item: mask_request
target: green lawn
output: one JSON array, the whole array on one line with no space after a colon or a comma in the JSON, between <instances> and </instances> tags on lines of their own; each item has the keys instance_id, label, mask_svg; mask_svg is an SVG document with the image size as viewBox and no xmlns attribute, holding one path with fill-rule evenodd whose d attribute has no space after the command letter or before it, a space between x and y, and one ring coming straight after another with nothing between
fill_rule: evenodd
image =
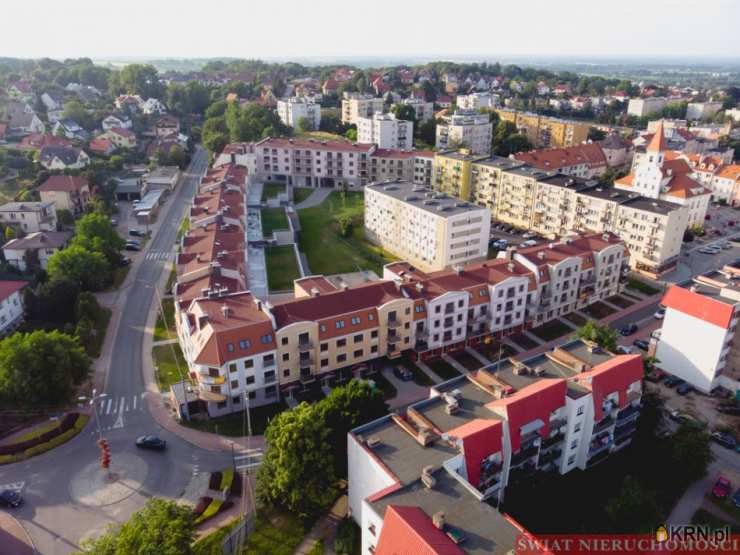
<instances>
[{"instance_id":1,"label":"green lawn","mask_svg":"<svg viewBox=\"0 0 740 555\"><path fill-rule=\"evenodd\" d=\"M626 308L635 304L635 301L629 298L619 295L615 295L604 300L608 301L608 302L621 308Z\"/></svg>"},{"instance_id":2,"label":"green lawn","mask_svg":"<svg viewBox=\"0 0 740 555\"><path fill-rule=\"evenodd\" d=\"M601 302L598 301L586 307L582 311L591 317L598 320L606 317L616 312L615 310Z\"/></svg>"},{"instance_id":3,"label":"green lawn","mask_svg":"<svg viewBox=\"0 0 740 555\"><path fill-rule=\"evenodd\" d=\"M572 328L563 323L556 319L530 330L530 332L543 340L548 342L563 336L573 331Z\"/></svg>"},{"instance_id":4,"label":"green lawn","mask_svg":"<svg viewBox=\"0 0 740 555\"><path fill-rule=\"evenodd\" d=\"M173 262L168 279L166 285L166 292L169 293L171 292L177 278L176 271L176 266Z\"/></svg>"},{"instance_id":5,"label":"green lawn","mask_svg":"<svg viewBox=\"0 0 740 555\"><path fill-rule=\"evenodd\" d=\"M258 514L254 531L249 537L243 553L245 555L292 555L295 549L301 542L308 530L300 519L295 515L270 509L261 509Z\"/></svg>"},{"instance_id":6,"label":"green lawn","mask_svg":"<svg viewBox=\"0 0 740 555\"><path fill-rule=\"evenodd\" d=\"M426 363L443 381L446 381L461 375L457 370L443 359L440 358Z\"/></svg>"},{"instance_id":7,"label":"green lawn","mask_svg":"<svg viewBox=\"0 0 740 555\"><path fill-rule=\"evenodd\" d=\"M280 230L289 229L289 225L283 208L267 208L261 210L261 216L263 236L267 237L271 235L274 230Z\"/></svg>"},{"instance_id":8,"label":"green lawn","mask_svg":"<svg viewBox=\"0 0 740 555\"><path fill-rule=\"evenodd\" d=\"M233 522L199 539L192 545L193 551L193 555L222 555L221 543L228 533L236 524L239 520L234 520Z\"/></svg>"},{"instance_id":9,"label":"green lawn","mask_svg":"<svg viewBox=\"0 0 740 555\"><path fill-rule=\"evenodd\" d=\"M112 271L113 280L110 286L105 291L112 291L120 288L127 276L129 272L131 266L130 265L117 267Z\"/></svg>"},{"instance_id":10,"label":"green lawn","mask_svg":"<svg viewBox=\"0 0 740 555\"><path fill-rule=\"evenodd\" d=\"M164 318L161 310L160 312L159 310L154 331L154 341L160 341L177 338L175 329L174 316L174 299L170 298L164 298L162 301L162 308L164 312Z\"/></svg>"},{"instance_id":11,"label":"green lawn","mask_svg":"<svg viewBox=\"0 0 740 555\"><path fill-rule=\"evenodd\" d=\"M198 420L187 421L183 420L181 424L197 430L233 437L247 436L246 416L243 411L218 418L212 418L204 421ZM287 409L287 405L281 401L281 402L250 408L250 416L253 435L262 435L270 421L279 413Z\"/></svg>"},{"instance_id":12,"label":"green lawn","mask_svg":"<svg viewBox=\"0 0 740 555\"><path fill-rule=\"evenodd\" d=\"M304 209L298 211L301 227L299 249L306 254L312 274L330 274L370 270L382 275L382 265L397 259L365 239L362 218L364 210L364 197L362 192L348 192L345 199L340 192L334 191L320 206ZM347 216L355 218L357 222L354 226L350 237L344 238L340 236L336 219L340 216Z\"/></svg>"},{"instance_id":13,"label":"green lawn","mask_svg":"<svg viewBox=\"0 0 740 555\"><path fill-rule=\"evenodd\" d=\"M189 231L190 227L190 219L188 215L185 215L178 229L178 232L176 238L176 242L179 244L182 237Z\"/></svg>"},{"instance_id":14,"label":"green lawn","mask_svg":"<svg viewBox=\"0 0 740 555\"><path fill-rule=\"evenodd\" d=\"M286 192L286 185L282 183L264 183L262 191L262 201L264 202L268 199L278 197L279 194Z\"/></svg>"},{"instance_id":15,"label":"green lawn","mask_svg":"<svg viewBox=\"0 0 740 555\"><path fill-rule=\"evenodd\" d=\"M171 384L181 381L183 377L188 378L188 367L178 343L152 347L152 356L155 367L155 376L160 390L164 392L168 391ZM179 364L180 371L179 372L177 364Z\"/></svg>"},{"instance_id":16,"label":"green lawn","mask_svg":"<svg viewBox=\"0 0 740 555\"><path fill-rule=\"evenodd\" d=\"M269 247L265 250L266 264L268 279L268 286L271 291L293 290L293 280L300 278L300 271L292 245L284 245L279 246Z\"/></svg>"},{"instance_id":17,"label":"green lawn","mask_svg":"<svg viewBox=\"0 0 740 555\"><path fill-rule=\"evenodd\" d=\"M633 289L647 295L653 295L659 293L660 289L649 285L637 279L633 278L629 278L627 284L627 288Z\"/></svg>"},{"instance_id":18,"label":"green lawn","mask_svg":"<svg viewBox=\"0 0 740 555\"><path fill-rule=\"evenodd\" d=\"M293 187L293 203L296 205L308 198L312 194L314 189L310 188L300 187Z\"/></svg>"}]
</instances>

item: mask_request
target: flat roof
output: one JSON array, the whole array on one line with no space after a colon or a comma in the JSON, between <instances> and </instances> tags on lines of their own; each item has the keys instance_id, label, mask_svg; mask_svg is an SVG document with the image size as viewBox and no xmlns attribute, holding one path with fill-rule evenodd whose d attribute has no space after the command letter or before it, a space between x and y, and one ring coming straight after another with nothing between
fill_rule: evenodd
<instances>
[{"instance_id":1,"label":"flat roof","mask_svg":"<svg viewBox=\"0 0 740 555\"><path fill-rule=\"evenodd\" d=\"M507 170L525 165L524 162L519 161L508 158L497 156L491 156L484 159L478 160L474 163L483 165L496 167L502 169Z\"/></svg>"},{"instance_id":2,"label":"flat roof","mask_svg":"<svg viewBox=\"0 0 740 555\"><path fill-rule=\"evenodd\" d=\"M538 180L539 182L564 188L580 191L595 184L595 180L587 180L574 176L570 176L560 173L549 175Z\"/></svg>"},{"instance_id":3,"label":"flat roof","mask_svg":"<svg viewBox=\"0 0 740 555\"><path fill-rule=\"evenodd\" d=\"M450 158L462 161L476 161L483 160L488 157L484 155L474 154L467 154L458 150L438 151L437 155L441 157Z\"/></svg>"},{"instance_id":4,"label":"flat roof","mask_svg":"<svg viewBox=\"0 0 740 555\"><path fill-rule=\"evenodd\" d=\"M459 390L460 394L456 397L459 408L455 414L447 414L445 401L441 396L417 403L410 407L428 419L443 432L447 432L464 424L470 420L478 418L490 420L501 420L495 413L485 407L486 404L496 400L493 396L480 388L463 376L462 379L446 382L442 388L434 388L441 392L448 392L454 390Z\"/></svg>"},{"instance_id":5,"label":"flat roof","mask_svg":"<svg viewBox=\"0 0 740 555\"><path fill-rule=\"evenodd\" d=\"M389 181L370 184L367 188L406 203L415 207L445 218L471 212L489 211L488 209L447 195L406 181Z\"/></svg>"},{"instance_id":6,"label":"flat roof","mask_svg":"<svg viewBox=\"0 0 740 555\"><path fill-rule=\"evenodd\" d=\"M387 418L379 421L369 427L363 427L359 431L365 438L376 437L381 443L373 448L368 447L396 476L402 484L407 484L419 479L424 466L429 465L441 466L443 462L452 458L458 454L457 450L441 439L426 447L423 446L389 416Z\"/></svg>"},{"instance_id":7,"label":"flat roof","mask_svg":"<svg viewBox=\"0 0 740 555\"><path fill-rule=\"evenodd\" d=\"M586 188L578 192L596 198L607 200L638 209L665 215L680 209L680 205L661 200L649 198L612 187L604 187L598 186L591 188Z\"/></svg>"},{"instance_id":8,"label":"flat roof","mask_svg":"<svg viewBox=\"0 0 740 555\"><path fill-rule=\"evenodd\" d=\"M164 193L164 190L159 189L148 192L138 203L135 208L136 212L139 213L150 210L159 202L159 200Z\"/></svg>"},{"instance_id":9,"label":"flat roof","mask_svg":"<svg viewBox=\"0 0 740 555\"><path fill-rule=\"evenodd\" d=\"M511 169L510 172L515 174L533 178L540 180L547 177L554 175L553 173L548 171L539 169L532 166L523 165Z\"/></svg>"},{"instance_id":10,"label":"flat roof","mask_svg":"<svg viewBox=\"0 0 740 555\"><path fill-rule=\"evenodd\" d=\"M435 513L442 511L445 515L445 523L462 534L466 538L460 546L464 552L474 555L503 555L513 552L516 544L516 539L522 532L493 507L474 498L464 486L443 468L433 473L437 484L431 489L427 489L419 479L403 488L391 493L372 503L373 507L380 517L384 517L386 508L390 505L412 506L421 508L431 519Z\"/></svg>"}]
</instances>

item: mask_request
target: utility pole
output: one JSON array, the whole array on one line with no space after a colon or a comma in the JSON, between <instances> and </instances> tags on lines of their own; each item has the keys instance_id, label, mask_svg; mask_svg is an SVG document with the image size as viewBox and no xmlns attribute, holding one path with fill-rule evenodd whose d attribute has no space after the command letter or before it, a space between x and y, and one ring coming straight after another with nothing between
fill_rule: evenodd
<instances>
[{"instance_id":1,"label":"utility pole","mask_svg":"<svg viewBox=\"0 0 740 555\"><path fill-rule=\"evenodd\" d=\"M102 431L100 425L97 409L97 401L98 401L107 397L106 393L96 394L96 389L93 389L90 397L84 396L78 397L78 401L84 402L89 400L89 404L93 406L96 423L99 439L102 439Z\"/></svg>"}]
</instances>

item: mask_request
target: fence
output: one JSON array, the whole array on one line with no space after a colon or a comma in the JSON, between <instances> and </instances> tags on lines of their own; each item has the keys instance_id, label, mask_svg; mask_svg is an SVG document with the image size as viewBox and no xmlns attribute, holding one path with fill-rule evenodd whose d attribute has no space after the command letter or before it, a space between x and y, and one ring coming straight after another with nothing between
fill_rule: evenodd
<instances>
[{"instance_id":1,"label":"fence","mask_svg":"<svg viewBox=\"0 0 740 555\"><path fill-rule=\"evenodd\" d=\"M254 532L254 518L252 512L234 526L224 538L221 543L221 547L223 555L238 555L243 548L250 533Z\"/></svg>"}]
</instances>

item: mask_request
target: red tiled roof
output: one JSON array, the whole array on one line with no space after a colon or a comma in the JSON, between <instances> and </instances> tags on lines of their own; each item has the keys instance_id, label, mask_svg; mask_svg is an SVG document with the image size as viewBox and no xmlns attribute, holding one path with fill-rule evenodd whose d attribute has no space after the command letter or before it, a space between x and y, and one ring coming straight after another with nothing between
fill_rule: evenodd
<instances>
[{"instance_id":1,"label":"red tiled roof","mask_svg":"<svg viewBox=\"0 0 740 555\"><path fill-rule=\"evenodd\" d=\"M435 527L431 519L421 508L410 506L389 505L385 512L384 521L379 540L374 555L464 555L464 551L459 547L441 530Z\"/></svg>"},{"instance_id":2,"label":"red tiled roof","mask_svg":"<svg viewBox=\"0 0 740 555\"><path fill-rule=\"evenodd\" d=\"M646 148L647 151L659 152L667 149L664 133L663 125L664 124L660 123L654 135L650 141Z\"/></svg>"},{"instance_id":3,"label":"red tiled roof","mask_svg":"<svg viewBox=\"0 0 740 555\"><path fill-rule=\"evenodd\" d=\"M63 137L58 137L51 134L31 134L24 137L17 147L22 150L31 150L40 149L47 146L70 146L73 144L70 140Z\"/></svg>"},{"instance_id":4,"label":"red tiled roof","mask_svg":"<svg viewBox=\"0 0 740 555\"><path fill-rule=\"evenodd\" d=\"M66 192L79 192L84 186L88 186L88 180L83 176L52 175L41 185L36 189L41 192L59 191Z\"/></svg>"},{"instance_id":5,"label":"red tiled roof","mask_svg":"<svg viewBox=\"0 0 740 555\"><path fill-rule=\"evenodd\" d=\"M102 136L91 139L89 145L89 149L94 152L102 153L106 153L110 151L113 147L112 142L107 138Z\"/></svg>"},{"instance_id":6,"label":"red tiled roof","mask_svg":"<svg viewBox=\"0 0 740 555\"><path fill-rule=\"evenodd\" d=\"M301 287L307 294L311 295L311 291L315 289L319 291L319 293L330 293L339 290L330 281L323 276L309 276L295 280L295 284Z\"/></svg>"},{"instance_id":7,"label":"red tiled roof","mask_svg":"<svg viewBox=\"0 0 740 555\"><path fill-rule=\"evenodd\" d=\"M536 150L527 152L519 152L513 155L516 159L527 163L540 169L547 170L554 170L584 164L591 168L607 167L606 157L600 145L596 143L589 143L564 148Z\"/></svg>"},{"instance_id":8,"label":"red tiled roof","mask_svg":"<svg viewBox=\"0 0 740 555\"><path fill-rule=\"evenodd\" d=\"M728 329L733 318L734 309L733 305L727 303L688 289L678 286L671 286L663 297L662 304L666 307L678 311L716 326Z\"/></svg>"},{"instance_id":9,"label":"red tiled roof","mask_svg":"<svg viewBox=\"0 0 740 555\"><path fill-rule=\"evenodd\" d=\"M108 132L113 133L118 135L129 139L136 138L136 134L131 130L119 127L111 127Z\"/></svg>"},{"instance_id":10,"label":"red tiled roof","mask_svg":"<svg viewBox=\"0 0 740 555\"><path fill-rule=\"evenodd\" d=\"M679 198L691 198L703 195L709 195L710 191L696 181L685 174L681 174L671 178L669 185L668 195Z\"/></svg>"},{"instance_id":11,"label":"red tiled roof","mask_svg":"<svg viewBox=\"0 0 740 555\"><path fill-rule=\"evenodd\" d=\"M3 301L9 297L14 293L24 288L29 283L25 281L17 281L0 281L0 301Z\"/></svg>"}]
</instances>

